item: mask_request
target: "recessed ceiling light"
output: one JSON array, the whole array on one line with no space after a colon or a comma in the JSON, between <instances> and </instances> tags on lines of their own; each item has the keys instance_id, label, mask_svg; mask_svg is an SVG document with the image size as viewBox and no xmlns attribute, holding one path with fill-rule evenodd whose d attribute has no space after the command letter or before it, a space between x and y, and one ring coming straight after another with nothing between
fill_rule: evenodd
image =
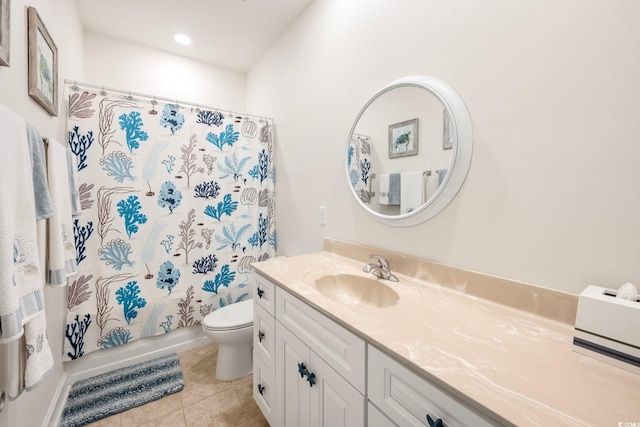
<instances>
[{"instance_id":1,"label":"recessed ceiling light","mask_svg":"<svg viewBox=\"0 0 640 427\"><path fill-rule=\"evenodd\" d=\"M184 45L189 45L191 42L191 38L188 36L184 34L175 34L174 36L174 40L178 43Z\"/></svg>"}]
</instances>

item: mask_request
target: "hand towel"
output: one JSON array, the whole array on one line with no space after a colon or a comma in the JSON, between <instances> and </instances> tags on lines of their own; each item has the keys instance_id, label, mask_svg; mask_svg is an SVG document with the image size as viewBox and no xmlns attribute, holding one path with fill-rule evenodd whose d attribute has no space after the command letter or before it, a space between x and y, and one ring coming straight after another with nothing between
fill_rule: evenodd
<instances>
[{"instance_id":1,"label":"hand towel","mask_svg":"<svg viewBox=\"0 0 640 427\"><path fill-rule=\"evenodd\" d=\"M33 125L26 123L27 135L31 155L32 165L32 172L36 214L36 220L42 220L51 217L54 212L51 198L48 187L46 171L46 160L44 144L39 132Z\"/></svg>"},{"instance_id":2,"label":"hand towel","mask_svg":"<svg viewBox=\"0 0 640 427\"><path fill-rule=\"evenodd\" d=\"M401 173L401 182L400 213L403 214L409 213L420 207L424 202L424 192L425 188L423 175L423 171L414 171L412 172L407 172Z\"/></svg>"},{"instance_id":3,"label":"hand towel","mask_svg":"<svg viewBox=\"0 0 640 427\"><path fill-rule=\"evenodd\" d=\"M379 185L379 205L389 205L389 182L390 174L380 174Z\"/></svg>"},{"instance_id":4,"label":"hand towel","mask_svg":"<svg viewBox=\"0 0 640 427\"><path fill-rule=\"evenodd\" d=\"M25 121L1 104L0 106L0 144L3 162L0 172L0 342L8 342L18 339L23 333L23 325L43 310L43 283L37 243L36 217L33 176Z\"/></svg>"},{"instance_id":5,"label":"hand towel","mask_svg":"<svg viewBox=\"0 0 640 427\"><path fill-rule=\"evenodd\" d=\"M400 194L401 190L400 173L394 173L392 174L381 174L379 186L380 195L379 202L380 205L391 206L396 206L400 205Z\"/></svg>"},{"instance_id":6,"label":"hand towel","mask_svg":"<svg viewBox=\"0 0 640 427\"><path fill-rule=\"evenodd\" d=\"M24 390L29 391L35 388L52 370L54 363L46 332L46 319L45 312L41 311L31 320L24 325L24 335L19 339L8 343L8 354L9 370L11 374L7 388L7 393L10 400L15 400Z\"/></svg>"},{"instance_id":7,"label":"hand towel","mask_svg":"<svg viewBox=\"0 0 640 427\"><path fill-rule=\"evenodd\" d=\"M442 183L444 180L447 174L448 170L446 169L439 169L441 170L437 170L438 178L438 185L442 185Z\"/></svg>"},{"instance_id":8,"label":"hand towel","mask_svg":"<svg viewBox=\"0 0 640 427\"><path fill-rule=\"evenodd\" d=\"M24 390L24 376L26 357L26 343L24 333L20 338L5 344L7 351L5 354L8 359L8 370L9 376L6 390L9 400L14 400L19 397Z\"/></svg>"},{"instance_id":9,"label":"hand towel","mask_svg":"<svg viewBox=\"0 0 640 427\"><path fill-rule=\"evenodd\" d=\"M47 338L45 312L43 311L35 318L25 325L26 359L24 374L24 387L28 391L34 388L43 380L53 367L53 358Z\"/></svg>"},{"instance_id":10,"label":"hand towel","mask_svg":"<svg viewBox=\"0 0 640 427\"><path fill-rule=\"evenodd\" d=\"M396 206L400 206L401 192L401 177L399 173L390 174L389 183L389 205Z\"/></svg>"},{"instance_id":11,"label":"hand towel","mask_svg":"<svg viewBox=\"0 0 640 427\"><path fill-rule=\"evenodd\" d=\"M437 191L439 187L439 176L435 173L430 173L426 178L425 201L428 201Z\"/></svg>"},{"instance_id":12,"label":"hand towel","mask_svg":"<svg viewBox=\"0 0 640 427\"><path fill-rule=\"evenodd\" d=\"M49 241L48 250L47 283L51 285L66 285L66 278L76 273L77 269L72 215L72 206L71 202L66 150L62 145L53 139L49 139L47 150L48 158L48 168L49 188L52 198L55 214L49 221Z\"/></svg>"}]
</instances>

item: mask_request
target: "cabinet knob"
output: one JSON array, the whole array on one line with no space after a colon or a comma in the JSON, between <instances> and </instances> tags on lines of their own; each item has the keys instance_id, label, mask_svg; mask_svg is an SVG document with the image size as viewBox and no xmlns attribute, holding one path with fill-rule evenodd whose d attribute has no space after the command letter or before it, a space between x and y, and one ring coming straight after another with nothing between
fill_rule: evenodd
<instances>
[{"instance_id":1,"label":"cabinet knob","mask_svg":"<svg viewBox=\"0 0 640 427\"><path fill-rule=\"evenodd\" d=\"M261 394L259 395L263 395L263 393L265 389L265 387L260 384L258 384L257 386L258 392Z\"/></svg>"},{"instance_id":2,"label":"cabinet knob","mask_svg":"<svg viewBox=\"0 0 640 427\"><path fill-rule=\"evenodd\" d=\"M309 382L309 386L312 387L313 387L314 384L316 384L315 375L314 373L308 372L307 373L307 381ZM441 427L440 425L439 427Z\"/></svg>"},{"instance_id":3,"label":"cabinet knob","mask_svg":"<svg viewBox=\"0 0 640 427\"><path fill-rule=\"evenodd\" d=\"M259 286L257 289L257 293L259 298L263 298L264 293L264 289L263 291Z\"/></svg>"},{"instance_id":4,"label":"cabinet knob","mask_svg":"<svg viewBox=\"0 0 640 427\"><path fill-rule=\"evenodd\" d=\"M298 371L301 377L302 378L307 375L308 375L308 371L304 363L298 363Z\"/></svg>"},{"instance_id":5,"label":"cabinet knob","mask_svg":"<svg viewBox=\"0 0 640 427\"><path fill-rule=\"evenodd\" d=\"M443 423L441 419L439 418L438 418L435 420L429 415L426 416L429 426L432 427L443 427Z\"/></svg>"},{"instance_id":6,"label":"cabinet knob","mask_svg":"<svg viewBox=\"0 0 640 427\"><path fill-rule=\"evenodd\" d=\"M260 329L258 332L258 336L259 342L262 342L264 340L265 336L264 331L263 333Z\"/></svg>"}]
</instances>

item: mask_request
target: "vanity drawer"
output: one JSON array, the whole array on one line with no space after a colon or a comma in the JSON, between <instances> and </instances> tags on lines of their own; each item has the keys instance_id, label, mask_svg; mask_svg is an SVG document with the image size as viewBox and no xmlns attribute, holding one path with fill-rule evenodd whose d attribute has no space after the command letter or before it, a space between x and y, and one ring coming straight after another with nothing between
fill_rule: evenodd
<instances>
[{"instance_id":1,"label":"vanity drawer","mask_svg":"<svg viewBox=\"0 0 640 427\"><path fill-rule=\"evenodd\" d=\"M343 327L309 306L281 288L276 289L276 319L289 329L311 349L361 393L365 395L365 342L360 338Z\"/></svg>"},{"instance_id":2,"label":"vanity drawer","mask_svg":"<svg viewBox=\"0 0 640 427\"><path fill-rule=\"evenodd\" d=\"M277 403L275 377L273 371L267 368L261 358L254 356L253 363L253 397L268 423L272 426L278 425L277 418L277 411L276 407Z\"/></svg>"},{"instance_id":3,"label":"vanity drawer","mask_svg":"<svg viewBox=\"0 0 640 427\"><path fill-rule=\"evenodd\" d=\"M253 299L271 315L275 315L274 305L275 301L275 285L269 280L254 272Z\"/></svg>"},{"instance_id":4,"label":"vanity drawer","mask_svg":"<svg viewBox=\"0 0 640 427\"><path fill-rule=\"evenodd\" d=\"M254 354L261 358L267 368L271 370L271 372L275 372L275 319L263 307L254 302L254 321L253 332Z\"/></svg>"},{"instance_id":5,"label":"vanity drawer","mask_svg":"<svg viewBox=\"0 0 640 427\"><path fill-rule=\"evenodd\" d=\"M400 426L429 426L427 415L435 420L442 419L443 425L448 427L467 426L491 426L497 424L486 417L472 410L412 372L374 347L368 346L368 398L395 423Z\"/></svg>"}]
</instances>

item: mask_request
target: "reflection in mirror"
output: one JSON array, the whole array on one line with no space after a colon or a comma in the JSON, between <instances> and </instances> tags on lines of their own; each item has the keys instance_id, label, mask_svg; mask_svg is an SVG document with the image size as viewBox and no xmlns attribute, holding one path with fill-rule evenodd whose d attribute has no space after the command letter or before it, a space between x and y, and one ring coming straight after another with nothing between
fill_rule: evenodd
<instances>
[{"instance_id":1,"label":"reflection in mirror","mask_svg":"<svg viewBox=\"0 0 640 427\"><path fill-rule=\"evenodd\" d=\"M385 215L396 215L410 213L425 203L434 196L444 179L452 161L452 151L448 133L444 128L446 111L440 101L430 92L421 87L405 86L385 92L371 102L356 124L351 140L350 150L353 154L349 167L351 184L362 202L368 205L370 209Z\"/></svg>"},{"instance_id":2,"label":"reflection in mirror","mask_svg":"<svg viewBox=\"0 0 640 427\"><path fill-rule=\"evenodd\" d=\"M364 209L380 221L394 226L413 225L435 216L451 202L463 184L471 162L472 146L472 134L470 118L462 100L449 86L439 80L423 76L411 76L397 80L386 86L370 99L358 115L349 136L346 157L347 175L353 194Z\"/></svg>"}]
</instances>

